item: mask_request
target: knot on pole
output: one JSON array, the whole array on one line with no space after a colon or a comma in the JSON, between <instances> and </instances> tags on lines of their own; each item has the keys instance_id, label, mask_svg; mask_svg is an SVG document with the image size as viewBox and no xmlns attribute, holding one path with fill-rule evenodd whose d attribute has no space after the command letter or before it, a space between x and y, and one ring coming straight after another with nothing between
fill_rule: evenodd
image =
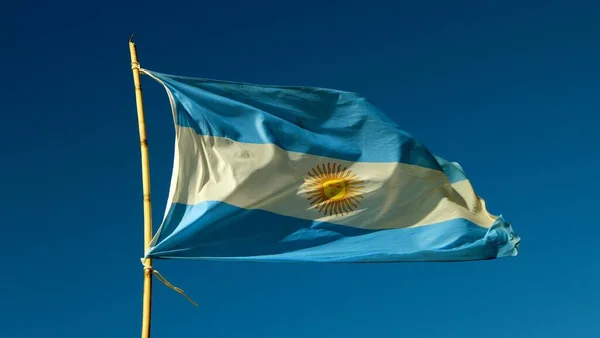
<instances>
[{"instance_id":1,"label":"knot on pole","mask_svg":"<svg viewBox=\"0 0 600 338\"><path fill-rule=\"evenodd\" d=\"M152 265L146 263L145 259L141 259L142 263L144 267L144 271L148 271L157 278L158 282L159 281L169 288L176 292L180 294L184 297L191 303L195 306L198 307L199 305L190 298L181 288L177 287L172 284L159 272L155 269L154 269Z\"/></svg>"}]
</instances>

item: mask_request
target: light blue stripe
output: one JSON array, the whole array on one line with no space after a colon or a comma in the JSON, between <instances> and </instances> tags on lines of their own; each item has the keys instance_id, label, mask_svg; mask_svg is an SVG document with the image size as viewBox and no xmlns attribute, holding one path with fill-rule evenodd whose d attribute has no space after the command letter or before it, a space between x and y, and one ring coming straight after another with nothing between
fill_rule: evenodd
<instances>
[{"instance_id":1,"label":"light blue stripe","mask_svg":"<svg viewBox=\"0 0 600 338\"><path fill-rule=\"evenodd\" d=\"M219 201L212 201L194 205L173 204L170 209L155 246L149 251L147 257L158 258L268 261L359 262L428 261L456 261L490 259L516 255L519 238L512 230L511 226L500 217L490 229L480 227L464 219L456 219L432 225L412 228L374 231L288 217L265 211L242 209Z\"/></svg>"},{"instance_id":2,"label":"light blue stripe","mask_svg":"<svg viewBox=\"0 0 600 338\"><path fill-rule=\"evenodd\" d=\"M178 125L193 128L197 134L228 138L238 142L274 144L285 150L358 162L395 162L415 165L445 172L452 183L465 179L463 172L454 166L443 165L426 147L400 128L365 98L353 93L323 88L267 86L174 76L147 71L146 72L162 81L172 94L177 113L175 120Z\"/></svg>"}]
</instances>

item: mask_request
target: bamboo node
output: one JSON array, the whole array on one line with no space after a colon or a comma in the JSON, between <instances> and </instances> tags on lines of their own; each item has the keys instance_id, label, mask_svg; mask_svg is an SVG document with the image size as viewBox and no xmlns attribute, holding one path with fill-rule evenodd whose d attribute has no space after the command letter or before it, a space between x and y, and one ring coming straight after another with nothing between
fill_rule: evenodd
<instances>
[{"instance_id":1,"label":"bamboo node","mask_svg":"<svg viewBox=\"0 0 600 338\"><path fill-rule=\"evenodd\" d=\"M141 68L139 62L135 61L134 60L131 64L132 71L133 70L135 69L140 70Z\"/></svg>"}]
</instances>

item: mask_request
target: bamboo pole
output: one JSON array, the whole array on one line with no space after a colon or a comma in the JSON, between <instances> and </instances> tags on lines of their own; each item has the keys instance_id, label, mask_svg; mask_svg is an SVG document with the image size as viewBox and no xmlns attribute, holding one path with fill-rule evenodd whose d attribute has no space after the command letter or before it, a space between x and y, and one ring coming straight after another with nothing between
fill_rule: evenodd
<instances>
[{"instance_id":1,"label":"bamboo pole","mask_svg":"<svg viewBox=\"0 0 600 338\"><path fill-rule=\"evenodd\" d=\"M150 182L150 174L148 148L141 86L140 75L140 68L137 56L136 46L133 40L133 34L129 41L129 45L136 100L138 123L140 140L142 172L143 192L144 228L144 253L148 251L152 238L152 216L151 205ZM151 258L144 261L144 278L142 323L141 338L150 338L152 282L153 271Z\"/></svg>"}]
</instances>

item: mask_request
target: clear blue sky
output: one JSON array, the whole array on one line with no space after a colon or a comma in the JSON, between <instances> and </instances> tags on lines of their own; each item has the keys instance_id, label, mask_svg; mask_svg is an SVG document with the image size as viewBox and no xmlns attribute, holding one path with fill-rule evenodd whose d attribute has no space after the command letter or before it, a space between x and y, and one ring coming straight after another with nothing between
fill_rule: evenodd
<instances>
[{"instance_id":1,"label":"clear blue sky","mask_svg":"<svg viewBox=\"0 0 600 338\"><path fill-rule=\"evenodd\" d=\"M165 73L268 84L311 85L361 92L438 155L460 162L492 213L505 215L522 238L520 256L501 260L464 263L353 265L272 264L159 261L155 267L200 304L198 309L161 284L155 283L153 337L312 337L413 337L528 337L600 337L598 190L598 113L600 109L600 5L595 1L438 1L407 1L189 1L67 2L13 1L0 5L0 61L2 65L0 143L1 219L0 336L8 338L40 337L93 338L139 337L141 317L142 271L142 204L138 133L127 40L135 31L142 67ZM161 221L171 173L174 131L167 96L159 84L144 76L143 81L150 146L155 227Z\"/></svg>"}]
</instances>

